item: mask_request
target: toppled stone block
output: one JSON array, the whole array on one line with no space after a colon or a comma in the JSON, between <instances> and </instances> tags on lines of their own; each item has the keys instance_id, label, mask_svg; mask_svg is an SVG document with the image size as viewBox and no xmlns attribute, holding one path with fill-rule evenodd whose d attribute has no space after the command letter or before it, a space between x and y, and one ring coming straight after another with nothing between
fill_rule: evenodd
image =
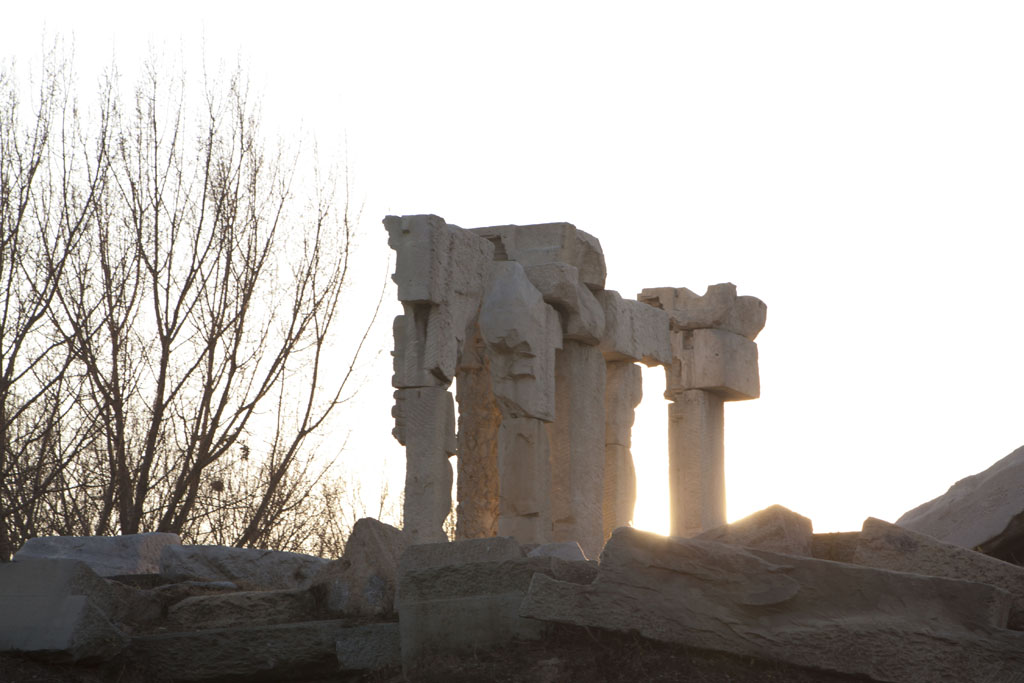
<instances>
[{"instance_id":1,"label":"toppled stone block","mask_svg":"<svg viewBox=\"0 0 1024 683\"><path fill-rule=\"evenodd\" d=\"M587 562L567 562L554 557L519 557L500 561L471 562L403 572L400 587L399 627L401 631L403 664L408 667L424 656L498 646L514 639L536 639L541 637L545 629L543 624L520 618L519 609L534 574L540 572L566 580L592 580L596 568Z\"/></svg>"},{"instance_id":2,"label":"toppled stone block","mask_svg":"<svg viewBox=\"0 0 1024 683\"><path fill-rule=\"evenodd\" d=\"M577 268L564 263L549 263L524 267L527 277L542 295L545 302L553 306L564 316L563 327L563 339L573 340L592 345L598 344L605 330L605 316L603 308L590 290L579 281Z\"/></svg>"},{"instance_id":3,"label":"toppled stone block","mask_svg":"<svg viewBox=\"0 0 1024 683\"><path fill-rule=\"evenodd\" d=\"M667 395L675 395L683 391L698 389L715 393L727 400L745 400L757 398L760 393L757 345L743 336L719 329L696 329L696 330L672 333L673 361L667 372Z\"/></svg>"},{"instance_id":4,"label":"toppled stone block","mask_svg":"<svg viewBox=\"0 0 1024 683\"><path fill-rule=\"evenodd\" d=\"M548 263L564 262L577 268L581 282L592 290L603 290L606 277L606 266L600 243L596 238L568 223L551 223L523 226L510 225L476 228L472 232L489 240L495 245L494 257L496 261L508 260L521 263L524 267Z\"/></svg>"},{"instance_id":5,"label":"toppled stone block","mask_svg":"<svg viewBox=\"0 0 1024 683\"><path fill-rule=\"evenodd\" d=\"M917 683L951 680L1012 681L1024 664L1024 633L1004 629L1009 597L1005 591L983 584L875 569L747 549L706 541L663 537L627 528L617 529L603 551L598 578L590 585L573 585L536 573L520 612L523 617L641 634L653 639L885 681Z\"/></svg>"},{"instance_id":6,"label":"toppled stone block","mask_svg":"<svg viewBox=\"0 0 1024 683\"><path fill-rule=\"evenodd\" d=\"M116 536L59 536L30 538L15 555L14 561L36 558L53 559L72 559L84 562L99 576L112 576L159 573L160 554L166 545L181 545L178 534L156 532Z\"/></svg>"},{"instance_id":7,"label":"toppled stone block","mask_svg":"<svg viewBox=\"0 0 1024 683\"><path fill-rule=\"evenodd\" d=\"M356 522L348 539L343 557L324 565L313 580L313 590L319 597L324 608L330 612L354 615L385 615L393 612L399 560L409 544L409 538L401 530L372 518L363 518Z\"/></svg>"},{"instance_id":8,"label":"toppled stone block","mask_svg":"<svg viewBox=\"0 0 1024 683\"><path fill-rule=\"evenodd\" d=\"M952 486L948 492L907 512L895 522L899 526L929 536L943 542L970 549L975 549L998 558L1020 563L1024 560L1024 496L1020 495L1024 487L1024 446L1000 460L983 472L964 478Z\"/></svg>"},{"instance_id":9,"label":"toppled stone block","mask_svg":"<svg viewBox=\"0 0 1024 683\"><path fill-rule=\"evenodd\" d=\"M210 629L197 631L137 636L132 643L133 658L146 664L164 680L184 683L202 681L309 680L335 676L338 668L337 643L351 626L345 621L324 620L280 625Z\"/></svg>"},{"instance_id":10,"label":"toppled stone block","mask_svg":"<svg viewBox=\"0 0 1024 683\"><path fill-rule=\"evenodd\" d=\"M108 659L118 654L129 643L126 635L111 622L109 615L113 610L114 595L108 584L81 561L65 559L29 559L0 564L0 652L19 652L72 662Z\"/></svg>"},{"instance_id":11,"label":"toppled stone block","mask_svg":"<svg viewBox=\"0 0 1024 683\"><path fill-rule=\"evenodd\" d=\"M638 300L669 312L673 330L720 329L735 333L753 341L766 322L766 305L757 298L749 296L737 297L735 285L730 282L708 286L705 295L698 295L686 288L674 288L668 287L646 288L637 296Z\"/></svg>"},{"instance_id":12,"label":"toppled stone block","mask_svg":"<svg viewBox=\"0 0 1024 683\"><path fill-rule=\"evenodd\" d=\"M517 541L513 537L501 536L488 538L472 539L462 541L422 544L409 546L399 558L399 574L439 567L484 562L498 562L524 558L525 554Z\"/></svg>"},{"instance_id":13,"label":"toppled stone block","mask_svg":"<svg viewBox=\"0 0 1024 683\"><path fill-rule=\"evenodd\" d=\"M896 571L973 581L998 587L1010 593L1012 601L1009 623L1010 628L1024 631L1024 568L983 554L938 541L932 538L874 518L868 518L864 523L852 561L857 564Z\"/></svg>"},{"instance_id":14,"label":"toppled stone block","mask_svg":"<svg viewBox=\"0 0 1024 683\"><path fill-rule=\"evenodd\" d=\"M300 589L266 591L248 591L189 597L171 606L168 611L168 622L178 628L174 630L185 631L232 627L247 627L308 621L316 612L316 603L311 592Z\"/></svg>"},{"instance_id":15,"label":"toppled stone block","mask_svg":"<svg viewBox=\"0 0 1024 683\"><path fill-rule=\"evenodd\" d=\"M811 520L780 505L773 505L733 523L709 530L695 537L699 540L713 541L773 552L782 554L812 557L812 546L813 530Z\"/></svg>"},{"instance_id":16,"label":"toppled stone block","mask_svg":"<svg viewBox=\"0 0 1024 683\"><path fill-rule=\"evenodd\" d=\"M644 362L647 366L672 364L672 353L670 335L670 315L664 311L648 304L622 298L620 294L612 290L605 290L594 294L604 310L605 326L599 347L607 360L623 360Z\"/></svg>"},{"instance_id":17,"label":"toppled stone block","mask_svg":"<svg viewBox=\"0 0 1024 683\"><path fill-rule=\"evenodd\" d=\"M401 644L399 623L381 623L352 627L344 630L338 639L336 645L336 652L340 670L345 671L378 670L391 667L398 667L401 663Z\"/></svg>"},{"instance_id":18,"label":"toppled stone block","mask_svg":"<svg viewBox=\"0 0 1024 683\"><path fill-rule=\"evenodd\" d=\"M327 563L326 559L298 553L207 545L165 546L161 556L161 574L170 581L178 582L194 580L203 581L230 581L245 589L256 590L307 588L318 570Z\"/></svg>"}]
</instances>

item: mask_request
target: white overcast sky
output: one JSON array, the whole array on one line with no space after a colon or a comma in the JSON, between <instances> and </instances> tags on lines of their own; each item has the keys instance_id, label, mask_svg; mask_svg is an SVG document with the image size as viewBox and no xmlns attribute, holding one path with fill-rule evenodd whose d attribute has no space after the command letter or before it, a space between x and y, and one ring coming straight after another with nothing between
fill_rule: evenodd
<instances>
[{"instance_id":1,"label":"white overcast sky","mask_svg":"<svg viewBox=\"0 0 1024 683\"><path fill-rule=\"evenodd\" d=\"M727 477L731 520L777 502L812 518L818 531L854 529L869 515L891 520L1024 444L1024 38L1024 5L1013 2L861 2L469 3L35 3L0 1L0 54L26 67L41 53L44 32L73 40L83 92L113 59L128 78L151 47L195 64L242 61L263 101L267 117L285 136L317 141L321 157L345 154L365 210L360 243L367 293L378 288L389 255L380 219L386 213L435 213L460 227L567 220L602 240L608 266L608 287L630 297L647 286L684 286L702 293L707 284L729 281L768 304L768 322L759 339L763 398L726 408ZM390 362L385 352L372 368L359 404L344 415L352 433L339 467L373 480L388 472L400 488L404 454L390 436ZM637 525L664 529L665 410L656 375L648 372L645 403L633 440L642 489ZM389 345L390 323L384 319L374 339Z\"/></svg>"}]
</instances>

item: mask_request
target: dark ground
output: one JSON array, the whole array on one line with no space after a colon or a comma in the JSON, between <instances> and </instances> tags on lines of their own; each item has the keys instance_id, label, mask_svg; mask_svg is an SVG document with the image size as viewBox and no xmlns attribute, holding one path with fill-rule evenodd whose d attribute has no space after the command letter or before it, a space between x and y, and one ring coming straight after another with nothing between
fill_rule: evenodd
<instances>
[{"instance_id":1,"label":"dark ground","mask_svg":"<svg viewBox=\"0 0 1024 683\"><path fill-rule=\"evenodd\" d=\"M316 679L294 679L294 683L322 683L346 681L364 683L465 683L481 681L504 683L548 683L578 681L588 683L690 682L695 683L850 683L869 679L811 671L781 664L657 643L635 636L571 627L559 627L544 641L516 642L506 647L455 656L440 656L424 662L405 676L397 669L357 675L345 674ZM124 662L104 667L91 667L47 664L10 656L0 656L0 683L155 683L165 679L166 672L147 672L138 665Z\"/></svg>"}]
</instances>

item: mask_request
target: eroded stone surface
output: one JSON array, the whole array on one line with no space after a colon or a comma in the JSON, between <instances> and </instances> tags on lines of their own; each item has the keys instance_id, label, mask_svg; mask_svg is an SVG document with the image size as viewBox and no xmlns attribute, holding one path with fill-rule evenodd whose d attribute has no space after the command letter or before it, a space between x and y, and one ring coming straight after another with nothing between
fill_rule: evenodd
<instances>
[{"instance_id":1,"label":"eroded stone surface","mask_svg":"<svg viewBox=\"0 0 1024 683\"><path fill-rule=\"evenodd\" d=\"M314 578L312 587L323 608L329 612L350 615L385 615L393 612L397 581L399 559L409 545L410 537L401 530L372 518L362 518L356 522L348 539L343 557L325 565Z\"/></svg>"},{"instance_id":2,"label":"eroded stone surface","mask_svg":"<svg viewBox=\"0 0 1024 683\"><path fill-rule=\"evenodd\" d=\"M686 288L674 288L668 287L646 288L638 295L637 300L670 312L673 330L720 329L738 334L753 341L765 324L767 309L765 304L755 297L747 296L737 296L736 286L729 282L708 286L704 295L699 295Z\"/></svg>"},{"instance_id":3,"label":"eroded stone surface","mask_svg":"<svg viewBox=\"0 0 1024 683\"><path fill-rule=\"evenodd\" d=\"M648 365L669 365L673 359L670 338L670 315L659 308L638 301L623 299L619 293L611 290L603 290L595 295L602 306L605 316L605 330L599 345L607 360L641 361Z\"/></svg>"},{"instance_id":4,"label":"eroded stone surface","mask_svg":"<svg viewBox=\"0 0 1024 683\"><path fill-rule=\"evenodd\" d=\"M604 289L606 269L603 253L597 239L568 223L549 223L524 226L511 225L476 228L472 232L488 239L495 245L495 260L506 260L520 262L524 267L559 262L569 264L577 269L580 281L592 290Z\"/></svg>"},{"instance_id":5,"label":"eroded stone surface","mask_svg":"<svg viewBox=\"0 0 1024 683\"><path fill-rule=\"evenodd\" d=\"M631 433L635 415L635 409L642 397L642 377L640 368L630 361L608 361L606 365L606 384L604 400L605 414L605 455L603 505L603 536L606 540L615 528L628 525L632 521L636 498L636 475L631 449Z\"/></svg>"},{"instance_id":6,"label":"eroded stone surface","mask_svg":"<svg viewBox=\"0 0 1024 683\"><path fill-rule=\"evenodd\" d=\"M720 329L697 329L692 331L672 332L673 362L666 372L667 382L667 394L674 395L686 390L699 389L718 394L727 400L745 400L759 397L760 393L757 344L742 336Z\"/></svg>"},{"instance_id":7,"label":"eroded stone surface","mask_svg":"<svg viewBox=\"0 0 1024 683\"><path fill-rule=\"evenodd\" d=\"M710 392L694 390L682 392L669 406L669 476L671 531L672 536L690 537L725 524L724 419L722 398Z\"/></svg>"}]
</instances>

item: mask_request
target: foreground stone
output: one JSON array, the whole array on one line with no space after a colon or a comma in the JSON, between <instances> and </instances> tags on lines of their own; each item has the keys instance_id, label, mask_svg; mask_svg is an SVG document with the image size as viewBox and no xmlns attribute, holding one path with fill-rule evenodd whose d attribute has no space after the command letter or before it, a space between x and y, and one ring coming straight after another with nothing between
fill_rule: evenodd
<instances>
[{"instance_id":1,"label":"foreground stone","mask_svg":"<svg viewBox=\"0 0 1024 683\"><path fill-rule=\"evenodd\" d=\"M336 644L336 653L340 670L376 670L399 666L401 662L401 643L398 623L380 623L354 627L345 629Z\"/></svg>"},{"instance_id":2,"label":"foreground stone","mask_svg":"<svg viewBox=\"0 0 1024 683\"><path fill-rule=\"evenodd\" d=\"M85 562L98 576L110 576L159 573L161 552L166 545L181 546L178 534L153 532L120 536L58 536L30 538L15 555L14 560L23 560L35 558L48 559L71 559Z\"/></svg>"},{"instance_id":3,"label":"foreground stone","mask_svg":"<svg viewBox=\"0 0 1024 683\"><path fill-rule=\"evenodd\" d=\"M48 559L31 559L0 564L0 652L20 652L72 662L109 659L119 653L127 643L127 638L109 619L114 595L105 582L84 563L76 560Z\"/></svg>"},{"instance_id":4,"label":"foreground stone","mask_svg":"<svg viewBox=\"0 0 1024 683\"><path fill-rule=\"evenodd\" d=\"M330 620L258 627L213 629L199 631L140 636L132 640L132 653L166 680L181 682L223 680L301 680L305 677L328 676L338 670L337 644L350 626L343 621Z\"/></svg>"},{"instance_id":5,"label":"foreground stone","mask_svg":"<svg viewBox=\"0 0 1024 683\"><path fill-rule=\"evenodd\" d=\"M877 681L920 682L975 680L1012 682L1024 666L1024 633L1005 630L1010 598L1005 591L982 584L887 571L765 552L692 539L666 538L623 527L615 532L603 552L598 578L591 585L576 585L535 574L519 614L535 619L637 633L648 638L841 673L869 676Z\"/></svg>"},{"instance_id":6,"label":"foreground stone","mask_svg":"<svg viewBox=\"0 0 1024 683\"><path fill-rule=\"evenodd\" d=\"M714 541L785 554L812 557L813 528L811 520L780 505L773 505L736 522L710 530L696 537L701 540Z\"/></svg>"},{"instance_id":7,"label":"foreground stone","mask_svg":"<svg viewBox=\"0 0 1024 683\"><path fill-rule=\"evenodd\" d=\"M852 561L857 564L891 570L973 581L992 585L1007 591L1012 597L1009 627L1024 631L1024 568L980 553L937 541L930 537L910 531L881 520L870 518L865 521Z\"/></svg>"},{"instance_id":8,"label":"foreground stone","mask_svg":"<svg viewBox=\"0 0 1024 683\"><path fill-rule=\"evenodd\" d=\"M346 544L343 558L328 563L321 568L313 579L313 590L318 596L324 608L330 612L353 615L385 615L393 612L397 581L399 560L409 543L409 537L399 529L371 518L363 518L356 522Z\"/></svg>"},{"instance_id":9,"label":"foreground stone","mask_svg":"<svg viewBox=\"0 0 1024 683\"><path fill-rule=\"evenodd\" d=\"M160 573L168 580L178 582L194 580L203 581L231 581L243 589L258 590L307 588L316 574L329 560L298 553L207 545L191 545L187 546L166 546L161 554Z\"/></svg>"},{"instance_id":10,"label":"foreground stone","mask_svg":"<svg viewBox=\"0 0 1024 683\"><path fill-rule=\"evenodd\" d=\"M938 540L1020 563L1024 558L1024 496L1020 495L1024 487L1024 446L1000 460L987 470L958 481L946 493L906 513L896 521L897 525L932 537Z\"/></svg>"}]
</instances>

